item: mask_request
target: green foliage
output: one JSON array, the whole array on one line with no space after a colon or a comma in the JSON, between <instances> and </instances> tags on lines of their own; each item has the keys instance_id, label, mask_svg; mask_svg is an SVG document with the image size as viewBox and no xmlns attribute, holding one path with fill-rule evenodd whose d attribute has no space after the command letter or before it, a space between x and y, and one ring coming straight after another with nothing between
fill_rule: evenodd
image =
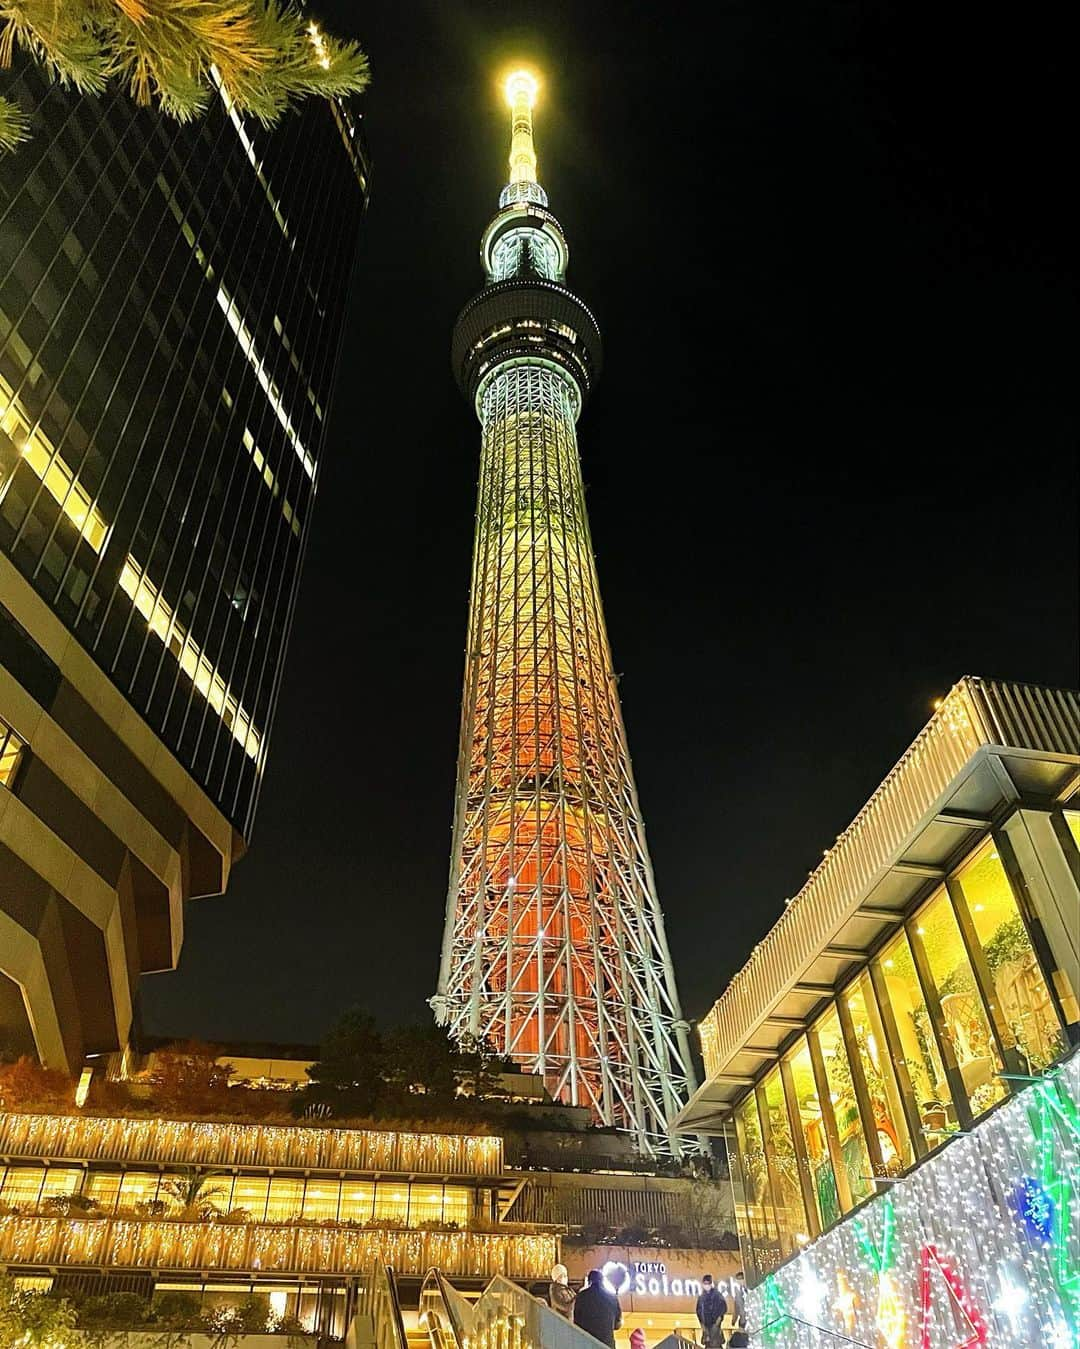
<instances>
[{"instance_id":1,"label":"green foliage","mask_svg":"<svg viewBox=\"0 0 1080 1349\"><path fill-rule=\"evenodd\" d=\"M150 1310L148 1302L137 1294L129 1292L115 1292L87 1298L77 1306L77 1325L83 1341L94 1349L105 1349L115 1341L119 1341L128 1332L142 1327L147 1322Z\"/></svg>"},{"instance_id":2,"label":"green foliage","mask_svg":"<svg viewBox=\"0 0 1080 1349\"><path fill-rule=\"evenodd\" d=\"M370 1014L356 1007L346 1012L324 1037L320 1060L309 1069L310 1084L297 1103L301 1112L341 1117L376 1114L386 1117L411 1112L422 1116L431 1112L476 1115L474 1104L490 1094L507 1063L487 1040L474 1039L454 1043L443 1029L425 1024L381 1032ZM461 1094L473 1098L473 1102L462 1101Z\"/></svg>"},{"instance_id":3,"label":"green foliage","mask_svg":"<svg viewBox=\"0 0 1080 1349\"><path fill-rule=\"evenodd\" d=\"M1031 952L1031 943L1024 924L1019 914L1015 914L1000 925L984 945L984 954L991 973L996 974L1003 966L1024 960Z\"/></svg>"},{"instance_id":4,"label":"green foliage","mask_svg":"<svg viewBox=\"0 0 1080 1349\"><path fill-rule=\"evenodd\" d=\"M275 0L0 0L0 66L10 65L15 49L22 50L56 82L84 94L100 94L112 80L124 85L136 103L155 106L175 120L188 121L204 112L217 82L236 108L270 126L300 100L308 96L335 97L362 91L369 81L368 61L356 43L328 36L296 4ZM26 135L25 121L9 101L0 102L0 148L10 148Z\"/></svg>"},{"instance_id":5,"label":"green foliage","mask_svg":"<svg viewBox=\"0 0 1080 1349\"><path fill-rule=\"evenodd\" d=\"M13 1279L0 1275L0 1349L61 1349L76 1323L76 1311L69 1301L52 1297L39 1292L18 1289Z\"/></svg>"},{"instance_id":6,"label":"green foliage","mask_svg":"<svg viewBox=\"0 0 1080 1349\"><path fill-rule=\"evenodd\" d=\"M303 1094L309 1103L327 1105L333 1114L369 1114L373 1109L383 1084L385 1044L373 1017L355 1007L344 1013L327 1034L322 1044L320 1060L308 1070L311 1084Z\"/></svg>"},{"instance_id":7,"label":"green foliage","mask_svg":"<svg viewBox=\"0 0 1080 1349\"><path fill-rule=\"evenodd\" d=\"M29 138L29 121L19 106L11 99L0 97L0 150L9 150Z\"/></svg>"},{"instance_id":8,"label":"green foliage","mask_svg":"<svg viewBox=\"0 0 1080 1349\"><path fill-rule=\"evenodd\" d=\"M164 1181L161 1188L180 1208L180 1216L192 1218L205 1218L218 1213L217 1200L227 1195L228 1191L225 1187L211 1184L215 1173L198 1172L195 1168L185 1168L181 1173Z\"/></svg>"}]
</instances>

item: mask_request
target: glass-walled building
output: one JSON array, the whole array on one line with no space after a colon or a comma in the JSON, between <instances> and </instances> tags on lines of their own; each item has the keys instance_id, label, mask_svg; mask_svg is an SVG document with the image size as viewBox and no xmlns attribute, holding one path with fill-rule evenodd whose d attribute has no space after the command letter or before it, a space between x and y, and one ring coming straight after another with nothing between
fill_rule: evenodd
<instances>
[{"instance_id":1,"label":"glass-walled building","mask_svg":"<svg viewBox=\"0 0 1080 1349\"><path fill-rule=\"evenodd\" d=\"M320 469L359 224L368 196L368 172L355 115L347 106L317 100L268 133L243 118L221 93L198 121L184 127L135 104L121 91L87 99L45 80L35 66L17 60L0 85L28 116L32 137L5 157L0 178L0 1053L37 1053L48 1065L76 1070L85 1056L127 1044L138 974L173 967L180 951L184 899L221 892L250 835Z\"/></svg>"},{"instance_id":2,"label":"glass-walled building","mask_svg":"<svg viewBox=\"0 0 1080 1349\"><path fill-rule=\"evenodd\" d=\"M375 1261L393 1265L398 1275L417 1282L434 1266L468 1286L480 1286L497 1274L527 1281L546 1278L559 1250L554 1229L534 1223L501 1224L500 1216L523 1183L505 1169L501 1137L337 1128L306 1121L284 1124L176 1119L152 1114L130 1117L0 1111L0 1266L25 1285L95 1296L134 1291L152 1308L182 1292L195 1313L238 1306L254 1295L301 1333L342 1340L353 1316L360 1283Z\"/></svg>"},{"instance_id":3,"label":"glass-walled building","mask_svg":"<svg viewBox=\"0 0 1080 1349\"><path fill-rule=\"evenodd\" d=\"M707 1080L680 1117L681 1128L726 1135L742 1188L739 1218L747 1274L762 1290L758 1311L780 1314L784 1280L827 1279L810 1255L830 1233L867 1232L886 1199L896 1225L907 1185L941 1183L971 1150L1009 1123L1012 1156L996 1141L966 1199L986 1201L983 1222L969 1222L968 1240L997 1232L1013 1254L1025 1228L1016 1204L1017 1187L1060 1140L1051 1173L1072 1162L1077 1144L1074 1048L1080 1039L1078 952L1080 941L1080 697L1073 692L963 680L799 894L701 1025ZM925 1287L925 1249L905 1252L913 1262L906 1291L895 1263L888 1271L916 1316ZM924 1230L939 1226L937 1244L955 1253L960 1240L939 1197ZM1024 1132L1042 1091L1048 1092L1049 1131ZM1001 1272L989 1252L972 1250L973 1279ZM1052 1223L1070 1221L1069 1197L1048 1193ZM1048 1291L1032 1285L1024 1300L1054 1302ZM824 1300L814 1324L830 1328ZM1056 1235L1075 1244L1080 1235L1062 1228Z\"/></svg>"}]
</instances>

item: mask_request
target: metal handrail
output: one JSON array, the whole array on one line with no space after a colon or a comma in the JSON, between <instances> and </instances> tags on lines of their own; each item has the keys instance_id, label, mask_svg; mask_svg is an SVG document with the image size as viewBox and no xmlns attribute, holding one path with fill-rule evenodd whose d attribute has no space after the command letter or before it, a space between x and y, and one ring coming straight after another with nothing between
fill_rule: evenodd
<instances>
[{"instance_id":1,"label":"metal handrail","mask_svg":"<svg viewBox=\"0 0 1080 1349\"><path fill-rule=\"evenodd\" d=\"M433 1349L464 1349L472 1335L472 1307L446 1280L439 1269L431 1268L423 1280L419 1300L419 1326L427 1331Z\"/></svg>"},{"instance_id":2,"label":"metal handrail","mask_svg":"<svg viewBox=\"0 0 1080 1349\"><path fill-rule=\"evenodd\" d=\"M790 1322L845 1344L856 1346L856 1349L875 1349L872 1345L846 1335L841 1332L809 1322L791 1314L785 1313L758 1328L749 1332L751 1337L762 1334L786 1322Z\"/></svg>"},{"instance_id":3,"label":"metal handrail","mask_svg":"<svg viewBox=\"0 0 1080 1349\"><path fill-rule=\"evenodd\" d=\"M392 1267L376 1262L361 1283L358 1301L358 1311L368 1316L371 1321L376 1349L407 1349L407 1338L401 1312L396 1280Z\"/></svg>"}]
</instances>

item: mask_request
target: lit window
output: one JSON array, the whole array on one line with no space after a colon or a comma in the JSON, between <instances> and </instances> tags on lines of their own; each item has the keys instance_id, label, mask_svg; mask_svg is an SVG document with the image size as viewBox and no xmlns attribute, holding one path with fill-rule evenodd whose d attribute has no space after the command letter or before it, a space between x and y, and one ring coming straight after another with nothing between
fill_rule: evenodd
<instances>
[{"instance_id":1,"label":"lit window","mask_svg":"<svg viewBox=\"0 0 1080 1349\"><path fill-rule=\"evenodd\" d=\"M1066 1046L1061 1024L1045 978L993 839L988 839L956 875L956 884L966 904L994 986L995 1016L1008 1029L1027 1062L1028 1070L1038 1070L1048 1066L1062 1054Z\"/></svg>"},{"instance_id":2,"label":"lit window","mask_svg":"<svg viewBox=\"0 0 1080 1349\"><path fill-rule=\"evenodd\" d=\"M735 1111L737 1154L742 1180L745 1209L740 1221L740 1235L743 1239L743 1247L755 1272L764 1272L778 1263L779 1251L760 1123L755 1095L752 1091Z\"/></svg>"},{"instance_id":3,"label":"lit window","mask_svg":"<svg viewBox=\"0 0 1080 1349\"><path fill-rule=\"evenodd\" d=\"M957 1128L957 1119L951 1093L941 1060L934 1031L916 972L907 936L900 934L883 951L879 966L889 1011L896 1027L901 1061L909 1078L924 1134L930 1146L934 1146Z\"/></svg>"},{"instance_id":4,"label":"lit window","mask_svg":"<svg viewBox=\"0 0 1080 1349\"><path fill-rule=\"evenodd\" d=\"M798 1159L795 1150L780 1070L777 1066L763 1081L761 1091L764 1101L763 1133L766 1152L770 1167L782 1257L792 1254L798 1249L797 1235L808 1231L800 1180Z\"/></svg>"},{"instance_id":5,"label":"lit window","mask_svg":"<svg viewBox=\"0 0 1080 1349\"><path fill-rule=\"evenodd\" d=\"M857 1204L875 1193L871 1177L871 1166L846 1047L842 1036L838 1013L833 1005L815 1024L838 1137L841 1159L848 1195L852 1204Z\"/></svg>"},{"instance_id":6,"label":"lit window","mask_svg":"<svg viewBox=\"0 0 1080 1349\"><path fill-rule=\"evenodd\" d=\"M108 525L75 475L40 428L31 431L28 419L17 405L13 389L0 377L0 430L21 458L31 469L82 537L98 554L102 551L108 532ZM10 481L10 476L0 487L0 496Z\"/></svg>"},{"instance_id":7,"label":"lit window","mask_svg":"<svg viewBox=\"0 0 1080 1349\"><path fill-rule=\"evenodd\" d=\"M809 1046L804 1035L788 1060L795 1097L794 1106L803 1137L810 1174L810 1181L820 1226L823 1231L835 1224L841 1218L841 1206Z\"/></svg>"},{"instance_id":8,"label":"lit window","mask_svg":"<svg viewBox=\"0 0 1080 1349\"><path fill-rule=\"evenodd\" d=\"M197 691L206 699L250 757L258 758L260 736L209 660L194 641L174 619L173 611L130 554L122 567L119 583L151 630L175 654L179 646L178 658L181 669L192 681Z\"/></svg>"},{"instance_id":9,"label":"lit window","mask_svg":"<svg viewBox=\"0 0 1080 1349\"><path fill-rule=\"evenodd\" d=\"M24 743L4 722L0 721L0 785L10 787L16 773L24 745Z\"/></svg>"},{"instance_id":10,"label":"lit window","mask_svg":"<svg viewBox=\"0 0 1080 1349\"><path fill-rule=\"evenodd\" d=\"M951 1046L973 1115L979 1115L1007 1094L1007 1087L999 1075L1003 1069L972 966L947 892L942 888L918 914L923 934L921 940L926 953L926 960L941 1006L943 1025L939 1028Z\"/></svg>"},{"instance_id":11,"label":"lit window","mask_svg":"<svg viewBox=\"0 0 1080 1349\"><path fill-rule=\"evenodd\" d=\"M879 1151L886 1174L893 1175L911 1166L914 1161L902 1102L888 1050L883 1027L868 973L864 972L843 994L851 1020L860 1064L875 1122Z\"/></svg>"}]
</instances>

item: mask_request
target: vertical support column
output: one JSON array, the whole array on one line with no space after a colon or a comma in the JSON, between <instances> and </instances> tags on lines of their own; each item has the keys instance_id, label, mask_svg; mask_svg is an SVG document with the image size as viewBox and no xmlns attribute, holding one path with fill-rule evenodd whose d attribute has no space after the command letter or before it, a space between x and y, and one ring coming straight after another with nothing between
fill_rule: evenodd
<instances>
[{"instance_id":1,"label":"vertical support column","mask_svg":"<svg viewBox=\"0 0 1080 1349\"><path fill-rule=\"evenodd\" d=\"M1049 961L1048 974L1051 987L1072 1042L1080 1042L1080 915L1080 859L1060 813L1023 808L1014 812L994 833L1009 878L1033 917L1032 936L1042 958Z\"/></svg>"},{"instance_id":2,"label":"vertical support column","mask_svg":"<svg viewBox=\"0 0 1080 1349\"><path fill-rule=\"evenodd\" d=\"M839 1021L852 1079L853 1086L873 1176L883 1176L887 1175L883 1159L877 1126L858 1048L857 1039L846 997L841 993L836 1000Z\"/></svg>"},{"instance_id":3,"label":"vertical support column","mask_svg":"<svg viewBox=\"0 0 1080 1349\"><path fill-rule=\"evenodd\" d=\"M795 1152L804 1208L809 1226L809 1236L815 1237L821 1234L821 1227L806 1146L790 1062L781 1058L780 1069L793 1146Z\"/></svg>"}]
</instances>

